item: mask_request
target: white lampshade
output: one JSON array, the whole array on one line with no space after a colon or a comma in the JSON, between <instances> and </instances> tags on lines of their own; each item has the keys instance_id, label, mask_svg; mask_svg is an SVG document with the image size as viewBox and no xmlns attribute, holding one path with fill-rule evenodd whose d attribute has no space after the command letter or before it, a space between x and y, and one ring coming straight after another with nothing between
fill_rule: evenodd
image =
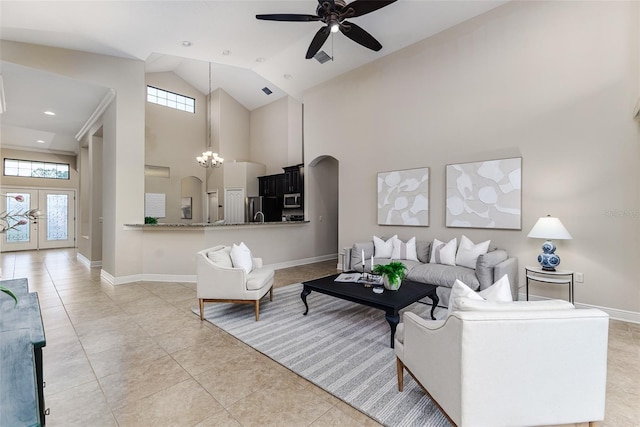
<instances>
[{"instance_id":1,"label":"white lampshade","mask_svg":"<svg viewBox=\"0 0 640 427\"><path fill-rule=\"evenodd\" d=\"M558 240L559 239L572 239L571 235L558 218L548 215L545 217L540 217L527 236L533 238L538 238L551 240L552 239Z\"/></svg>"}]
</instances>

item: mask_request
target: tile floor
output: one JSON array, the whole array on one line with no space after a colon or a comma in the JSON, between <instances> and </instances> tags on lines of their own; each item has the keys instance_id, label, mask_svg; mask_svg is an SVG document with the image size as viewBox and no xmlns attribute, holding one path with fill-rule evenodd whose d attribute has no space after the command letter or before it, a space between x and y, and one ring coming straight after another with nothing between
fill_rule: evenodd
<instances>
[{"instance_id":1,"label":"tile floor","mask_svg":"<svg viewBox=\"0 0 640 427\"><path fill-rule=\"evenodd\" d=\"M76 251L67 249L2 254L2 277L6 279L28 277L30 289L39 295L47 341L44 351L45 401L51 412L47 420L47 426L364 426L379 425L366 416L274 362L207 322L202 322L190 310L196 306L195 284L151 282L112 286L100 280L100 269L90 269L76 261ZM640 426L640 325L611 320L610 330L607 411L604 427ZM276 271L276 286L282 286L335 272L336 260Z\"/></svg>"}]
</instances>

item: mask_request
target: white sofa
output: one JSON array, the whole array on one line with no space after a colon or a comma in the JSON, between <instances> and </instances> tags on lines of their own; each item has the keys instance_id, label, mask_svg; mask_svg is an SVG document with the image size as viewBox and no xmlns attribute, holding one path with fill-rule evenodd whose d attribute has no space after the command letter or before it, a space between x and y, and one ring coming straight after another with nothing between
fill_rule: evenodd
<instances>
[{"instance_id":1,"label":"white sofa","mask_svg":"<svg viewBox=\"0 0 640 427\"><path fill-rule=\"evenodd\" d=\"M403 323L399 324L395 337L399 391L403 389L404 370L408 371L438 405L454 425L465 427L536 426L594 422L604 420L607 361L608 315L597 309L576 309L569 302L557 300L532 302L520 301L506 303L464 300L463 311L454 311L444 320L425 320L410 312L405 313Z\"/></svg>"},{"instance_id":2,"label":"white sofa","mask_svg":"<svg viewBox=\"0 0 640 427\"><path fill-rule=\"evenodd\" d=\"M199 251L196 255L197 261L197 282L196 287L199 304L201 321L203 320L204 302L219 302L249 304L254 304L256 321L259 321L259 314L260 300L269 292L271 301L273 297L274 269L262 267L262 259L253 257L253 270L247 274L243 268L234 268L232 262L230 254L231 247L220 245Z\"/></svg>"}]
</instances>

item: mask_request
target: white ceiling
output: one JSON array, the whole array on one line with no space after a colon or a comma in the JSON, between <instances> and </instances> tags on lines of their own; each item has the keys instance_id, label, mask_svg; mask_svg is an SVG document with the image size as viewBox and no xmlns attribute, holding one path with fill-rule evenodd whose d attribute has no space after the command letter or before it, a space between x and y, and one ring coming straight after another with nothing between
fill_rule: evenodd
<instances>
[{"instance_id":1,"label":"white ceiling","mask_svg":"<svg viewBox=\"0 0 640 427\"><path fill-rule=\"evenodd\" d=\"M351 20L373 35L384 46L378 53L364 48L339 33L329 38L322 49L335 59L324 64L304 58L309 44L322 23L258 21L254 15L266 13L289 13L314 14L318 3L314 0L273 1L269 0L232 0L166 1L162 0L98 1L13 1L1 0L0 5L0 35L2 39L144 60L147 72L174 72L204 94L208 91L208 61L212 62L212 89L221 87L251 111L288 94L304 102L304 90L421 40L503 4L509 0L401 0L369 14ZM63 78L2 61L1 66L7 109L0 117L2 145L64 152L78 152L75 136L94 111L109 89ZM56 111L56 117L43 116L44 108ZM267 97L261 89L266 86L274 92ZM182 41L191 41L191 47L184 47ZM38 139L45 140L44 144L34 143Z\"/></svg>"}]
</instances>

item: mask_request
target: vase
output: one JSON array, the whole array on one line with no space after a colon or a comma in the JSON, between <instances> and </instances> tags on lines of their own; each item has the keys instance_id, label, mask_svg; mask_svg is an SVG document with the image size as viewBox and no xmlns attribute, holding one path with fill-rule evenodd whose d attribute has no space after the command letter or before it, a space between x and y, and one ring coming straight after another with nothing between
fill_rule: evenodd
<instances>
[{"instance_id":1,"label":"vase","mask_svg":"<svg viewBox=\"0 0 640 427\"><path fill-rule=\"evenodd\" d=\"M397 277L395 282L391 282L388 277L388 276L384 275L383 278L383 284L385 289L390 290L394 290L394 291L399 289L401 284L401 278Z\"/></svg>"}]
</instances>

